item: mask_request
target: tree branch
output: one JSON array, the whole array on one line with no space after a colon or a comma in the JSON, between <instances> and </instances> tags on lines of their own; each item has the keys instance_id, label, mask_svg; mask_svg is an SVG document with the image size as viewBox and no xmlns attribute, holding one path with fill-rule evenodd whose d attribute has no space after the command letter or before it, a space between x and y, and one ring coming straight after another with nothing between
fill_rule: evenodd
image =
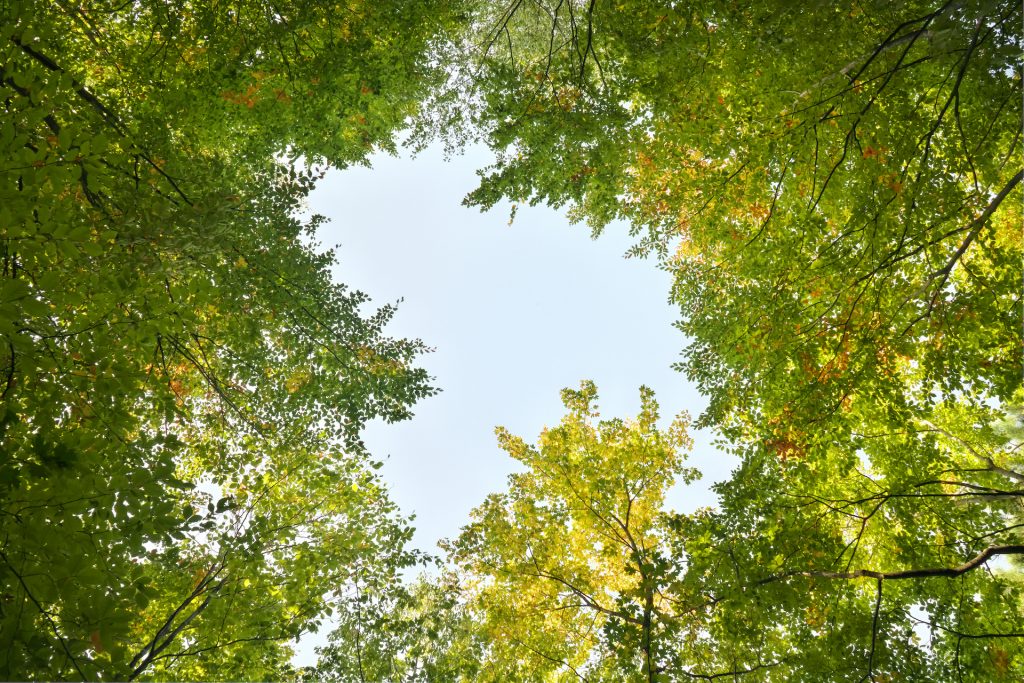
<instances>
[{"instance_id":1,"label":"tree branch","mask_svg":"<svg viewBox=\"0 0 1024 683\"><path fill-rule=\"evenodd\" d=\"M70 648L67 642L60 632L51 612L45 609L32 593L28 587L23 577L14 567L4 552L0 550L0 557L17 579L25 593L41 614L45 617L66 655L73 665L81 677L82 681L88 681L88 678L81 668L77 660L71 652Z\"/></svg>"},{"instance_id":2,"label":"tree branch","mask_svg":"<svg viewBox=\"0 0 1024 683\"><path fill-rule=\"evenodd\" d=\"M937 292L941 290L955 266L963 256L977 236L981 229L1010 192L1019 184L1024 176L1024 170L1020 170L992 200L979 217L972 221L968 235L946 265L929 276L929 281L941 276L941 281L937 288Z\"/></svg>"},{"instance_id":3,"label":"tree branch","mask_svg":"<svg viewBox=\"0 0 1024 683\"><path fill-rule=\"evenodd\" d=\"M761 670L778 666L780 662L775 662L768 664L762 664L746 669L738 669L731 671L721 672L713 674L699 674L680 669L681 673L693 679L712 681L721 678L738 676L756 672Z\"/></svg>"},{"instance_id":4,"label":"tree branch","mask_svg":"<svg viewBox=\"0 0 1024 683\"><path fill-rule=\"evenodd\" d=\"M133 669L126 679L132 681L153 662L158 654L168 647L176 636L207 607L213 596L225 582L222 581L208 591L207 589L223 568L224 564L223 560L218 564L212 565L202 577L196 585L189 596L170 614L153 637L129 662L128 667ZM173 624L179 615L197 598L205 592L208 592L207 597L182 623L172 629Z\"/></svg>"},{"instance_id":5,"label":"tree branch","mask_svg":"<svg viewBox=\"0 0 1024 683\"><path fill-rule=\"evenodd\" d=\"M130 141L130 136L127 129L115 114L99 100L100 99L83 85L79 85L76 90L77 94L99 113L102 119L118 133ZM45 55L39 52L32 47L23 43L16 36L11 36L10 41L20 48L27 55L50 70L59 73L67 73L61 66ZM192 202L179 186L174 178L165 171L137 145L132 144L138 151L139 157L145 161L172 186L174 190L188 205L193 206ZM74 85L78 85L77 80Z\"/></svg>"},{"instance_id":6,"label":"tree branch","mask_svg":"<svg viewBox=\"0 0 1024 683\"><path fill-rule=\"evenodd\" d=\"M862 569L846 572L834 572L819 570L811 570L788 572L768 577L757 582L756 585L762 585L796 576L837 579L874 578L880 580L900 580L939 577L954 578L980 567L993 557L1000 555L1024 555L1024 545L1001 545L999 546L990 546L971 559L956 567L949 567L914 569L892 572L884 572L867 569Z\"/></svg>"},{"instance_id":7,"label":"tree branch","mask_svg":"<svg viewBox=\"0 0 1024 683\"><path fill-rule=\"evenodd\" d=\"M872 624L872 631L871 646L869 654L867 672L863 680L868 681L873 680L873 675L874 657L876 648L878 628L878 623L883 591L883 578L877 578L877 595Z\"/></svg>"}]
</instances>

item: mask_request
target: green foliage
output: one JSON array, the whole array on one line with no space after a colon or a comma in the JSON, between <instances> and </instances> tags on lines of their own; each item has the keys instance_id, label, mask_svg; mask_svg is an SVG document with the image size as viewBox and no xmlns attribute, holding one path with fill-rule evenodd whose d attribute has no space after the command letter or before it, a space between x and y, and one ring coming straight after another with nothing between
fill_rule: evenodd
<instances>
[{"instance_id":1,"label":"green foliage","mask_svg":"<svg viewBox=\"0 0 1024 683\"><path fill-rule=\"evenodd\" d=\"M697 472L683 467L677 448L688 446L683 421L660 433L653 398L646 392L637 421L596 421L594 385L585 382L580 392L564 392L569 413L558 427L544 432L536 449L499 429L500 443L528 469L510 477L508 491L488 497L448 551L471 622L460 622L464 636L486 642L474 680L563 681L677 681L729 677L758 681L821 680L1013 680L1022 670L1020 605L1024 595L1017 570L983 568L992 557L1024 553L1020 521L1020 489L1007 487L1006 481L1024 481L1018 448L993 429L977 430L961 407L911 434L875 435L879 442L905 455L912 440L925 440L933 458L947 466L923 481L910 466L903 477L861 468L855 478L838 466L831 474L808 473L817 463L784 461L769 449L752 447L731 479L716 486L720 506L683 514L662 509L663 494L676 477L692 482Z\"/></svg>"},{"instance_id":2,"label":"green foliage","mask_svg":"<svg viewBox=\"0 0 1024 683\"><path fill-rule=\"evenodd\" d=\"M549 3L512 3L490 28L507 34L478 59L481 78L463 86L481 91L476 117L499 157L468 201L487 207L499 199L573 205L570 212L599 229L614 217L627 218L640 238L636 253L656 252L677 278L673 294L684 315L679 327L693 340L681 368L710 396L711 408L701 421L738 436L754 431L771 440L777 420L792 425L788 440L799 451L815 448L815 434L829 435L851 403L885 401L902 411L957 392L1005 401L1019 384L1022 363L1017 278L1021 249L1019 225L1021 78L1013 63L1020 50L1020 8L1012 3L746 3L742 8L698 2ZM537 24L551 40L537 44Z\"/></svg>"},{"instance_id":3,"label":"green foliage","mask_svg":"<svg viewBox=\"0 0 1024 683\"><path fill-rule=\"evenodd\" d=\"M673 611L666 594L680 567L667 556L665 519L661 510L664 493L674 480L691 481L697 472L682 466L682 450L690 447L686 416L680 416L664 431L657 429L658 408L649 389L641 389L641 412L635 420L598 420L596 386L585 381L579 391L563 391L563 400L569 412L557 427L543 431L536 448L500 428L497 433L502 448L527 468L525 473L510 475L508 492L491 496L472 515L472 521L450 548L450 560L463 577L470 606L489 644L477 680L643 680L668 656L666 612Z\"/></svg>"},{"instance_id":4,"label":"green foliage","mask_svg":"<svg viewBox=\"0 0 1024 683\"><path fill-rule=\"evenodd\" d=\"M620 680L1012 680L1024 676L1020 565L997 560L1024 555L1022 517L1020 264L1021 102L1019 3L850 0L844 3L603 1L240 3L29 1L0 3L0 676L11 679ZM297 218L324 165L359 164L410 124L417 145L433 132L455 145L481 135L499 155L468 202L488 207L503 199L564 205L598 231L614 218L631 222L638 255L652 255L676 277L672 293L690 343L680 367L711 399L698 424L714 428L740 460L732 479L717 486L718 507L681 515L662 509L666 488L697 475L682 464L686 421L661 431L654 397L644 389L636 420L600 420L592 383L562 395L569 414L533 446L499 429L499 442L525 469L475 511L439 577L402 586L401 574L423 558L404 548L412 532L389 499L358 436L367 419L400 420L433 388L415 362L424 345L384 335L392 308L362 314L367 298L330 280L333 255L311 243L320 218ZM338 628L312 671L292 671L289 642L332 617Z\"/></svg>"},{"instance_id":5,"label":"green foliage","mask_svg":"<svg viewBox=\"0 0 1024 683\"><path fill-rule=\"evenodd\" d=\"M284 152L343 164L362 161L373 146L387 146L431 80L423 52L450 15L434 3L261 4L20 2L0 7L0 159L0 425L0 593L0 676L7 679L276 679L287 673L291 639L314 627L340 603L332 592L351 582L389 579L417 559L403 548L411 532L386 496L358 436L367 419L403 420L416 400L432 393L425 372L412 366L423 344L384 336L391 307L364 316L365 296L330 281L333 256L310 242L320 218L297 219L320 170L275 160Z\"/></svg>"},{"instance_id":6,"label":"green foliage","mask_svg":"<svg viewBox=\"0 0 1024 683\"><path fill-rule=\"evenodd\" d=\"M476 14L472 77L454 83L474 107L468 117L499 156L467 201L487 208L502 199L570 206L570 215L600 229L615 218L627 219L638 239L634 255L652 255L676 277L672 292L689 344L680 367L711 400L697 424L716 429L741 462L733 478L719 486L720 509L672 519L665 554L684 575L677 596L687 610L667 617L678 635L656 674L670 680L743 674L747 680L1001 680L1021 675L1020 586L1012 572L982 569L996 558L1024 554L1019 521L1024 472L1014 425L1006 420L1021 387L1020 263L1021 101L1019 3L976 3L553 2L490 5ZM608 652L628 641L624 625L601 642ZM489 608L506 616L508 600Z\"/></svg>"},{"instance_id":7,"label":"green foliage","mask_svg":"<svg viewBox=\"0 0 1024 683\"><path fill-rule=\"evenodd\" d=\"M458 578L453 573L444 573L437 577L421 576L408 587L353 585L349 595L354 607L343 612L337 628L331 633L329 645L318 649L320 657L316 667L305 674L303 681L394 681L432 683L453 683L477 680L480 674L480 662L489 645L485 635L476 625L462 600Z\"/></svg>"}]
</instances>

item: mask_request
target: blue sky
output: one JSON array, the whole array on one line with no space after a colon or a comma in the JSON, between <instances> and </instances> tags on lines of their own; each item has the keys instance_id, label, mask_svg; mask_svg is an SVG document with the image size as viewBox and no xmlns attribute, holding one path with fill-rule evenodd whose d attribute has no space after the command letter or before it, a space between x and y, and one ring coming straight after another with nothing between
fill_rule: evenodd
<instances>
[{"instance_id":1,"label":"blue sky","mask_svg":"<svg viewBox=\"0 0 1024 683\"><path fill-rule=\"evenodd\" d=\"M446 162L440 150L432 148L414 158L376 155L371 167L331 171L309 199L310 209L331 219L318 235L323 246L338 246L337 280L369 294L376 305L403 300L388 331L392 335L420 338L435 350L421 360L443 392L418 404L414 419L398 424L371 423L364 439L374 455L386 462L381 472L403 512L416 515L414 545L433 552L439 539L456 535L471 511L488 493L502 490L516 463L495 445L494 426L503 425L532 443L545 425L557 424L563 413L558 391L588 378L598 383L602 415L628 417L639 411L639 385L654 388L665 421L683 409L696 416L705 403L683 376L671 369L686 341L672 325L678 312L666 302L671 279L652 262L622 257L631 242L624 225L613 226L595 241L585 225L570 225L562 213L542 207L521 207L511 227L508 204L486 213L460 205L463 197L476 186L476 173L491 159L488 150L476 147ZM698 435L691 462L706 472L704 483L691 491L674 490L668 501L674 508L688 510L713 503L705 485L726 475L734 463L711 448L706 435Z\"/></svg>"}]
</instances>

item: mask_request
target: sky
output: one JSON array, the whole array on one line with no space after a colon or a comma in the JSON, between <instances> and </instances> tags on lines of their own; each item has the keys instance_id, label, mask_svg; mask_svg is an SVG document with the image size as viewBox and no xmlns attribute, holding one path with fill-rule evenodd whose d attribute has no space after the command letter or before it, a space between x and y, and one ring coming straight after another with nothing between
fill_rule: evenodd
<instances>
[{"instance_id":1,"label":"sky","mask_svg":"<svg viewBox=\"0 0 1024 683\"><path fill-rule=\"evenodd\" d=\"M493 429L499 425L533 443L544 426L557 424L564 413L558 392L590 378L597 383L603 417L632 417L639 411L639 385L654 389L665 422L684 409L697 416L706 404L690 383L670 366L679 359L686 338L673 326L679 311L667 302L671 279L653 260L624 258L632 241L624 224L611 226L595 241L586 225L571 225L562 212L544 207L520 207L511 226L508 203L485 213L462 205L462 198L477 185L476 169L486 167L491 157L486 148L474 148L445 162L441 149L431 148L413 158L376 155L371 166L331 171L309 198L310 209L331 219L317 234L323 247L337 247L336 280L372 296L374 306L399 301L397 314L387 330L390 335L422 339L433 351L419 359L442 392L414 406L415 417L400 424L371 423L364 438L373 456L385 461L381 473L400 509L415 516L414 546L435 552L438 539L455 536L487 494L502 490L516 463L497 447ZM673 490L669 504L686 511L714 502L705 490L709 480L725 478L734 463L711 446L707 435L698 435L691 462L706 472L705 481L692 491Z\"/></svg>"},{"instance_id":2,"label":"sky","mask_svg":"<svg viewBox=\"0 0 1024 683\"><path fill-rule=\"evenodd\" d=\"M334 279L371 296L374 307L401 300L387 334L421 339L434 350L419 359L442 392L415 405L413 419L396 424L370 423L363 438L371 453L385 464L380 470L393 498L405 515L415 515L413 546L436 554L439 539L456 537L472 511L489 493L502 491L518 464L498 448L493 429L500 424L533 444L544 427L557 425L564 413L559 391L589 378L597 384L602 417L633 417L640 410L639 386L654 389L664 425L684 409L695 418L707 404L690 383L670 366L679 359L686 340L673 325L679 311L667 302L671 278L652 261L623 257L632 242L625 225L612 225L595 241L586 225L570 225L563 212L542 207L520 207L510 226L510 204L499 205L487 213L461 205L463 197L477 185L476 171L492 159L486 148L471 148L446 162L440 149L432 147L413 158L375 155L370 166L330 171L309 198L309 210L331 219L316 235L322 246L338 248ZM688 464L706 473L701 483L669 491L667 506L683 512L713 504L709 484L726 478L735 462L712 447L710 435L694 433L695 445ZM312 647L325 636L305 637L297 648L296 665L313 663Z\"/></svg>"}]
</instances>

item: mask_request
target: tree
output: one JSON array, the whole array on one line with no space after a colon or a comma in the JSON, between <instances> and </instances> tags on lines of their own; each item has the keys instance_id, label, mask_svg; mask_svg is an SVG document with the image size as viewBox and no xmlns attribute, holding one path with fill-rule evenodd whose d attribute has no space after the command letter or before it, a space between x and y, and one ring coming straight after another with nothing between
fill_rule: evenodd
<instances>
[{"instance_id":1,"label":"tree","mask_svg":"<svg viewBox=\"0 0 1024 683\"><path fill-rule=\"evenodd\" d=\"M460 578L453 572L444 571L434 576L422 575L409 585L398 588L363 585L354 587L352 595L359 608L345 611L327 646L318 649L319 661L303 680L316 681L390 681L408 683L453 683L479 680L481 661L489 646L486 635L473 620L460 586Z\"/></svg>"},{"instance_id":2,"label":"tree","mask_svg":"<svg viewBox=\"0 0 1024 683\"><path fill-rule=\"evenodd\" d=\"M562 395L568 414L556 428L544 430L536 448L500 428L497 432L502 448L528 469L510 476L508 492L493 495L472 513L472 521L450 548L450 560L464 579L471 612L476 615L488 645L477 680L658 680L665 661L672 658L673 588L679 566L666 552L662 500L673 480L691 481L697 473L682 466L683 450L690 446L685 415L678 417L666 431L657 429L658 407L649 389L641 389L641 412L635 420L598 420L596 387L584 381L578 391L564 390Z\"/></svg>"},{"instance_id":3,"label":"tree","mask_svg":"<svg viewBox=\"0 0 1024 683\"><path fill-rule=\"evenodd\" d=\"M587 220L598 232L613 219L626 218L638 240L634 255L654 255L672 274L689 345L680 366L711 400L698 425L715 428L743 462L734 479L720 487L722 513L679 520L672 558L686 562L697 618L686 676L711 677L727 671L763 679L877 680L887 675L924 678L1013 676L1021 668L1019 598L1012 576L982 569L999 556L1020 555L1020 453L992 430L1021 386L1020 266L1020 138L1019 5L1011 3L747 3L741 7L708 2L555 2L503 4L477 13L477 39L466 42L472 77L457 82L475 108L468 117L499 155L467 202L488 208L501 198L570 206L570 217ZM930 650L914 642L914 625L931 630Z\"/></svg>"},{"instance_id":4,"label":"tree","mask_svg":"<svg viewBox=\"0 0 1024 683\"><path fill-rule=\"evenodd\" d=\"M480 91L475 119L499 157L469 201L487 208L500 198L571 205L571 215L589 220L597 231L614 217L627 218L641 238L636 253L656 252L678 280L672 294L684 313L680 328L693 339L682 367L709 396L712 406L701 422L736 433L786 424L797 450L813 449L815 434L830 434L833 422L848 423L859 399L930 405L932 391L1005 401L1018 385L1021 362L1017 294L1019 202L1010 201L1020 181L1020 73L1013 68L1020 8L1012 3L852 3L822 7L764 1L731 9L718 3L512 3L487 22L487 49L474 52L480 78L460 85Z\"/></svg>"},{"instance_id":5,"label":"tree","mask_svg":"<svg viewBox=\"0 0 1024 683\"><path fill-rule=\"evenodd\" d=\"M358 436L366 419L405 419L413 402L433 392L425 372L412 366L424 345L383 335L392 307L363 315L366 297L331 281L332 252L320 251L310 238L321 219L298 220L303 199L319 175L314 162L360 163L374 146L386 147L433 77L425 51L452 15L438 3L267 4L22 2L4 4L0 26L3 122L0 126L0 246L4 266L0 289L0 594L0 675L7 679L278 678L288 670L289 642L342 604L334 592L350 583L391 577L418 558L402 548L411 533L385 494ZM303 168L282 156L306 155Z\"/></svg>"},{"instance_id":6,"label":"tree","mask_svg":"<svg viewBox=\"0 0 1024 683\"><path fill-rule=\"evenodd\" d=\"M838 448L829 461L783 461L770 449L754 444L744 454L743 464L730 480L718 485L720 510L674 523L676 553L686 552L689 593L705 596L693 606L703 616L700 661L721 667L732 659L748 670L765 661L774 663L764 680L1011 680L1023 670L1020 572L987 563L1024 552L1020 530L1022 468L1017 449L989 429L979 429L974 416L957 407L945 413L942 420L913 429L879 420L876 433L863 435L864 453L856 465L840 465L842 453Z\"/></svg>"},{"instance_id":7,"label":"tree","mask_svg":"<svg viewBox=\"0 0 1024 683\"><path fill-rule=\"evenodd\" d=\"M952 470L927 481L901 481L869 475L850 480L837 468L826 490L818 479L807 489L806 464L782 461L769 449L753 448L732 478L716 486L720 506L683 514L662 509L663 494L676 477L692 482L698 473L682 466L679 448L689 445L682 420L663 433L656 428L657 409L650 392L643 391L641 415L634 421L597 421L595 386L585 381L580 390L563 392L569 414L533 447L499 429L502 446L528 469L510 477L508 491L489 497L448 550L470 619L455 622L465 635L486 642L475 680L633 680L656 681L711 680L728 677L757 681L818 680L1011 680L1021 672L1022 582L1013 570L983 571L987 560L1022 552L1022 544L996 541L1001 533L1019 539L1021 491L996 488L997 475L1020 478L1019 470L968 468L988 478L989 486L967 484ZM933 448L954 459L967 444L982 459L1020 461L1015 446L991 430L964 443L953 414L927 434ZM908 438L893 434L888 446L902 449Z\"/></svg>"},{"instance_id":8,"label":"tree","mask_svg":"<svg viewBox=\"0 0 1024 683\"><path fill-rule=\"evenodd\" d=\"M503 678L833 680L1012 678L1024 672L1018 574L991 561L1023 555L1020 440L1005 418L1020 402L1020 141L1019 4L986 1L828 4L541 0L503 4L428 2L69 3L7 2L0 11L0 258L0 674L10 679L289 678L288 642L338 609L340 629L316 675L357 678ZM450 553L464 575L398 591L400 573L420 558L403 548L410 530L388 499L358 436L367 419L401 420L433 388L414 362L424 345L383 334L393 309L363 314L366 297L330 281L331 254L310 243L319 219L296 218L323 164L363 163L372 148L385 148L428 99L418 132L436 126L453 142L481 134L500 155L469 202L488 207L500 198L565 205L597 230L616 217L630 220L641 253L671 271L689 345L681 367L711 399L699 424L714 427L742 461L733 479L719 487L720 509L670 516L659 509L671 478L695 476L680 464L681 423L662 433L648 392L636 422L597 421L592 384L565 395L569 416L534 448L502 432L502 445L529 469L483 505ZM423 645L438 632L448 653Z\"/></svg>"}]
</instances>

